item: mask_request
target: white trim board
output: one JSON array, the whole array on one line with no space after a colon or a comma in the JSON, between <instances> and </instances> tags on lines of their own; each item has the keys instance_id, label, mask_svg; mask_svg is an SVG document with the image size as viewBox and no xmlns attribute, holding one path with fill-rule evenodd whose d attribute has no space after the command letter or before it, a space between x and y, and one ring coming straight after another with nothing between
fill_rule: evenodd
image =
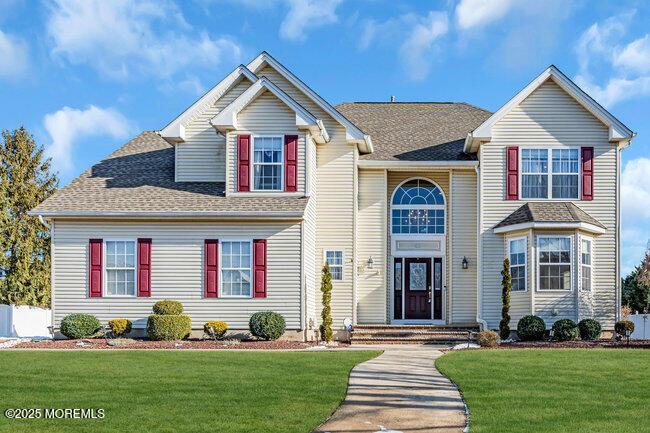
<instances>
[{"instance_id":1,"label":"white trim board","mask_svg":"<svg viewBox=\"0 0 650 433\"><path fill-rule=\"evenodd\" d=\"M233 101L210 120L210 124L221 132L239 129L237 119L239 113L246 107L266 91L270 92L280 100L295 113L296 119L296 125L298 129L308 129L312 134L315 141L320 144L329 142L329 135L322 122L303 107L273 83L267 77L261 77Z\"/></svg>"},{"instance_id":2,"label":"white trim board","mask_svg":"<svg viewBox=\"0 0 650 433\"><path fill-rule=\"evenodd\" d=\"M553 81L604 124L609 127L609 142L629 142L636 134L599 104L564 74L556 66L551 65L505 104L484 122L473 131L469 133L466 139L464 148L465 152L476 152L481 142L488 142L492 139L493 126L515 107L519 105L522 101L549 79Z\"/></svg>"},{"instance_id":3,"label":"white trim board","mask_svg":"<svg viewBox=\"0 0 650 433\"><path fill-rule=\"evenodd\" d=\"M512 232L527 229L579 229L596 234L604 234L607 230L596 225L582 222L528 222L526 223L521 223L495 228L493 230L495 234Z\"/></svg>"}]
</instances>

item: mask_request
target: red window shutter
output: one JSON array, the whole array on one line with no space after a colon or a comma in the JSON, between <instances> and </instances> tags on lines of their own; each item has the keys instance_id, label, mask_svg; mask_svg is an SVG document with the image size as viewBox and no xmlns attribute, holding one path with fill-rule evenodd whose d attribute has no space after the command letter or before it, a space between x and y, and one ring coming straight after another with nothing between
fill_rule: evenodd
<instances>
[{"instance_id":1,"label":"red window shutter","mask_svg":"<svg viewBox=\"0 0 650 433\"><path fill-rule=\"evenodd\" d=\"M103 243L103 239L89 239L89 297L102 297L102 281L103 271L102 267L103 255L102 251Z\"/></svg>"},{"instance_id":2,"label":"red window shutter","mask_svg":"<svg viewBox=\"0 0 650 433\"><path fill-rule=\"evenodd\" d=\"M254 251L254 291L253 298L266 298L267 294L267 241L263 239L256 239L253 241Z\"/></svg>"},{"instance_id":3,"label":"red window shutter","mask_svg":"<svg viewBox=\"0 0 650 433\"><path fill-rule=\"evenodd\" d=\"M250 135L238 135L237 140L238 181L238 186L237 190L240 192L248 192L250 189Z\"/></svg>"},{"instance_id":4,"label":"red window shutter","mask_svg":"<svg viewBox=\"0 0 650 433\"><path fill-rule=\"evenodd\" d=\"M581 147L581 162L582 180L582 200L593 200L593 168L594 147Z\"/></svg>"},{"instance_id":5,"label":"red window shutter","mask_svg":"<svg viewBox=\"0 0 650 433\"><path fill-rule=\"evenodd\" d=\"M137 240L138 244L138 262L137 264L138 286L137 297L151 297L151 250L152 240L150 239L140 238Z\"/></svg>"},{"instance_id":6,"label":"red window shutter","mask_svg":"<svg viewBox=\"0 0 650 433\"><path fill-rule=\"evenodd\" d=\"M518 200L519 163L518 153L519 155L519 148L515 146L516 147L507 147L506 152L506 200Z\"/></svg>"},{"instance_id":7,"label":"red window shutter","mask_svg":"<svg viewBox=\"0 0 650 433\"><path fill-rule=\"evenodd\" d=\"M217 239L205 239L204 258L205 263L204 270L204 296L207 298L218 298L218 248L219 244Z\"/></svg>"},{"instance_id":8,"label":"red window shutter","mask_svg":"<svg viewBox=\"0 0 650 433\"><path fill-rule=\"evenodd\" d=\"M297 188L298 170L297 171L298 136L294 135L288 135L284 137L284 155L285 183L285 192L296 192Z\"/></svg>"}]
</instances>

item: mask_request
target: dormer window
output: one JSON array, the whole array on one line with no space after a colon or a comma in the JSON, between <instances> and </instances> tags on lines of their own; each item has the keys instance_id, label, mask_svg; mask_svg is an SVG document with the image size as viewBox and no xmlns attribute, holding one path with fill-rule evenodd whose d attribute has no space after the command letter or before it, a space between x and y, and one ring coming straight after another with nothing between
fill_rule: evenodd
<instances>
[{"instance_id":1,"label":"dormer window","mask_svg":"<svg viewBox=\"0 0 650 433\"><path fill-rule=\"evenodd\" d=\"M253 190L283 191L283 136L255 136L253 139L253 168L252 172L253 180Z\"/></svg>"}]
</instances>

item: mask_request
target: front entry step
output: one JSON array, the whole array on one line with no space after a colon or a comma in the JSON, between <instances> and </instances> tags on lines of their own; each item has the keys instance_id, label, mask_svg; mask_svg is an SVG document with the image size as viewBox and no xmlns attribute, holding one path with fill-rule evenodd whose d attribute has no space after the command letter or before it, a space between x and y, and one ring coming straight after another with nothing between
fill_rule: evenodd
<instances>
[{"instance_id":1,"label":"front entry step","mask_svg":"<svg viewBox=\"0 0 650 433\"><path fill-rule=\"evenodd\" d=\"M351 343L356 344L391 343L392 344L455 344L470 341L474 341L474 333L478 331L478 327L443 326L431 325L356 325L351 335Z\"/></svg>"}]
</instances>

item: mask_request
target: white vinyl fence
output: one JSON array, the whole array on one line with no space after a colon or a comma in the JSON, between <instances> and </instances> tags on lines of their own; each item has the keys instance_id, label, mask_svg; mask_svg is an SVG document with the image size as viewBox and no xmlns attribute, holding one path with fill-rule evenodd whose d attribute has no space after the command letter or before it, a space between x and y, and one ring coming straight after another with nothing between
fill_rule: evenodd
<instances>
[{"instance_id":1,"label":"white vinyl fence","mask_svg":"<svg viewBox=\"0 0 650 433\"><path fill-rule=\"evenodd\" d=\"M647 314L634 314L629 316L629 320L633 322L635 326L635 330L630 337L631 339L640 340L650 339L650 316Z\"/></svg>"},{"instance_id":2,"label":"white vinyl fence","mask_svg":"<svg viewBox=\"0 0 650 433\"><path fill-rule=\"evenodd\" d=\"M51 324L51 310L28 306L20 306L0 304L0 338L51 338L48 328Z\"/></svg>"}]
</instances>

